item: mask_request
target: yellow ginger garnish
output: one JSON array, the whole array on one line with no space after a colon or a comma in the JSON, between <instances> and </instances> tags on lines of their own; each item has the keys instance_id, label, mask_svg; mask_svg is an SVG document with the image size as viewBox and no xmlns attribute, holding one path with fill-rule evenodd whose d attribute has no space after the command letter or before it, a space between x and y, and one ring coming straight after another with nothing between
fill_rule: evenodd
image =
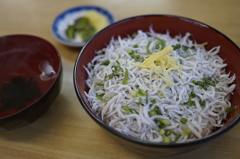
<instances>
[{"instance_id":1,"label":"yellow ginger garnish","mask_svg":"<svg viewBox=\"0 0 240 159\"><path fill-rule=\"evenodd\" d=\"M180 71L177 69L182 68L182 65L176 65L177 63L177 59L168 55L167 54L173 51L173 47L170 45L168 46L162 50L156 53L144 60L142 64L131 63L138 66L142 68L143 69L148 69L152 72L150 76L150 78L153 72L159 75L166 83L167 84L163 87L167 87L169 85L174 85L174 84L170 76L169 77L169 72L170 72L174 70Z\"/></svg>"},{"instance_id":2,"label":"yellow ginger garnish","mask_svg":"<svg viewBox=\"0 0 240 159\"><path fill-rule=\"evenodd\" d=\"M96 30L97 31L101 30L102 29L108 25L108 22L106 17L96 11L92 10L88 11L83 15L83 16L89 19L91 23L94 27Z\"/></svg>"},{"instance_id":3,"label":"yellow ginger garnish","mask_svg":"<svg viewBox=\"0 0 240 159\"><path fill-rule=\"evenodd\" d=\"M168 46L162 50L154 54L143 61L142 65L145 67L147 67L154 63L154 61L158 60L159 59L172 51L173 51L173 47L171 45L169 46Z\"/></svg>"}]
</instances>

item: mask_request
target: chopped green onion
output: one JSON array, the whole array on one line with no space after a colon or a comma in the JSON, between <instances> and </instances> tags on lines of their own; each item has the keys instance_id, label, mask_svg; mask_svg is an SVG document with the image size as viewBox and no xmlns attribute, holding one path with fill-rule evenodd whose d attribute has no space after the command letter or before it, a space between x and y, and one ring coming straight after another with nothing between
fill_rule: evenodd
<instances>
[{"instance_id":1,"label":"chopped green onion","mask_svg":"<svg viewBox=\"0 0 240 159\"><path fill-rule=\"evenodd\" d=\"M170 125L170 124L169 120L165 119L161 119L160 121L166 126Z\"/></svg>"},{"instance_id":2,"label":"chopped green onion","mask_svg":"<svg viewBox=\"0 0 240 159\"><path fill-rule=\"evenodd\" d=\"M188 128L185 128L183 131L183 132L185 135L189 135L191 132L192 131Z\"/></svg>"},{"instance_id":3,"label":"chopped green onion","mask_svg":"<svg viewBox=\"0 0 240 159\"><path fill-rule=\"evenodd\" d=\"M196 97L196 93L193 91L191 91L189 95L190 98L192 98Z\"/></svg>"},{"instance_id":4,"label":"chopped green onion","mask_svg":"<svg viewBox=\"0 0 240 159\"><path fill-rule=\"evenodd\" d=\"M142 104L142 98L140 96L138 99L138 103L136 104Z\"/></svg>"},{"instance_id":5,"label":"chopped green onion","mask_svg":"<svg viewBox=\"0 0 240 159\"><path fill-rule=\"evenodd\" d=\"M126 67L124 77L122 83L123 85L128 84L128 73L129 75L128 70Z\"/></svg>"},{"instance_id":6,"label":"chopped green onion","mask_svg":"<svg viewBox=\"0 0 240 159\"><path fill-rule=\"evenodd\" d=\"M157 106L156 105L154 109L157 114L157 115L161 115L161 111L159 107Z\"/></svg>"},{"instance_id":7,"label":"chopped green onion","mask_svg":"<svg viewBox=\"0 0 240 159\"><path fill-rule=\"evenodd\" d=\"M138 44L134 44L136 45L133 45L133 48L138 48Z\"/></svg>"},{"instance_id":8,"label":"chopped green onion","mask_svg":"<svg viewBox=\"0 0 240 159\"><path fill-rule=\"evenodd\" d=\"M135 32L130 36L133 38L135 38L136 37L138 33L136 32Z\"/></svg>"},{"instance_id":9,"label":"chopped green onion","mask_svg":"<svg viewBox=\"0 0 240 159\"><path fill-rule=\"evenodd\" d=\"M122 70L121 66L117 65L113 65L112 68L113 73L114 73L118 70Z\"/></svg>"},{"instance_id":10,"label":"chopped green onion","mask_svg":"<svg viewBox=\"0 0 240 159\"><path fill-rule=\"evenodd\" d=\"M99 53L99 55L102 55L106 52L104 50L100 50Z\"/></svg>"},{"instance_id":11,"label":"chopped green onion","mask_svg":"<svg viewBox=\"0 0 240 159\"><path fill-rule=\"evenodd\" d=\"M177 44L172 46L174 50L178 50L177 49L181 48L181 44Z\"/></svg>"},{"instance_id":12,"label":"chopped green onion","mask_svg":"<svg viewBox=\"0 0 240 159\"><path fill-rule=\"evenodd\" d=\"M172 134L177 135L177 133L173 132L175 131L170 130Z\"/></svg>"},{"instance_id":13,"label":"chopped green onion","mask_svg":"<svg viewBox=\"0 0 240 159\"><path fill-rule=\"evenodd\" d=\"M124 106L121 108L129 114L130 113L134 114L138 114L138 112L134 109L127 106Z\"/></svg>"},{"instance_id":14,"label":"chopped green onion","mask_svg":"<svg viewBox=\"0 0 240 159\"><path fill-rule=\"evenodd\" d=\"M182 47L184 51L186 51L190 48L187 46L183 45Z\"/></svg>"},{"instance_id":15,"label":"chopped green onion","mask_svg":"<svg viewBox=\"0 0 240 159\"><path fill-rule=\"evenodd\" d=\"M201 81L197 81L193 80L192 83L196 85L200 88L206 90L207 90L206 84L205 83Z\"/></svg>"},{"instance_id":16,"label":"chopped green onion","mask_svg":"<svg viewBox=\"0 0 240 159\"><path fill-rule=\"evenodd\" d=\"M209 60L211 56L209 55L208 54L207 58L204 58L208 61Z\"/></svg>"},{"instance_id":17,"label":"chopped green onion","mask_svg":"<svg viewBox=\"0 0 240 159\"><path fill-rule=\"evenodd\" d=\"M204 76L203 81L209 85L214 86L215 88L216 85L214 81L209 78L211 77L207 78L205 77Z\"/></svg>"},{"instance_id":18,"label":"chopped green onion","mask_svg":"<svg viewBox=\"0 0 240 159\"><path fill-rule=\"evenodd\" d=\"M92 70L95 66L95 64L92 64L91 66Z\"/></svg>"},{"instance_id":19,"label":"chopped green onion","mask_svg":"<svg viewBox=\"0 0 240 159\"><path fill-rule=\"evenodd\" d=\"M149 114L151 117L157 115L157 112L155 110L151 110L150 109Z\"/></svg>"},{"instance_id":20,"label":"chopped green onion","mask_svg":"<svg viewBox=\"0 0 240 159\"><path fill-rule=\"evenodd\" d=\"M131 55L134 54L134 51L130 49L126 51L128 52L127 53L132 57Z\"/></svg>"},{"instance_id":21,"label":"chopped green onion","mask_svg":"<svg viewBox=\"0 0 240 159\"><path fill-rule=\"evenodd\" d=\"M165 134L165 130L163 129L162 129L157 133L162 136Z\"/></svg>"},{"instance_id":22,"label":"chopped green onion","mask_svg":"<svg viewBox=\"0 0 240 159\"><path fill-rule=\"evenodd\" d=\"M156 123L159 128L161 129L165 127L166 126L163 122L159 121Z\"/></svg>"},{"instance_id":23,"label":"chopped green onion","mask_svg":"<svg viewBox=\"0 0 240 159\"><path fill-rule=\"evenodd\" d=\"M146 90L146 104L148 104L148 90Z\"/></svg>"},{"instance_id":24,"label":"chopped green onion","mask_svg":"<svg viewBox=\"0 0 240 159\"><path fill-rule=\"evenodd\" d=\"M157 44L161 46L161 49L165 48L166 44L166 41L161 39L157 37L154 38L159 41L159 44Z\"/></svg>"},{"instance_id":25,"label":"chopped green onion","mask_svg":"<svg viewBox=\"0 0 240 159\"><path fill-rule=\"evenodd\" d=\"M138 95L142 96L146 95L146 92L142 89L138 89Z\"/></svg>"},{"instance_id":26,"label":"chopped green onion","mask_svg":"<svg viewBox=\"0 0 240 159\"><path fill-rule=\"evenodd\" d=\"M149 48L151 43L153 42L151 41L150 40L147 44L147 52L148 54L152 54L152 53Z\"/></svg>"},{"instance_id":27,"label":"chopped green onion","mask_svg":"<svg viewBox=\"0 0 240 159\"><path fill-rule=\"evenodd\" d=\"M179 59L180 64L182 65L183 64L183 60L181 59Z\"/></svg>"},{"instance_id":28,"label":"chopped green onion","mask_svg":"<svg viewBox=\"0 0 240 159\"><path fill-rule=\"evenodd\" d=\"M164 137L162 140L163 143L170 143L171 141L172 140L168 137Z\"/></svg>"},{"instance_id":29,"label":"chopped green onion","mask_svg":"<svg viewBox=\"0 0 240 159\"><path fill-rule=\"evenodd\" d=\"M137 91L132 91L131 93L132 97L137 97Z\"/></svg>"},{"instance_id":30,"label":"chopped green onion","mask_svg":"<svg viewBox=\"0 0 240 159\"><path fill-rule=\"evenodd\" d=\"M130 113L130 107L126 106L123 106L122 109L126 111L129 111Z\"/></svg>"},{"instance_id":31,"label":"chopped green onion","mask_svg":"<svg viewBox=\"0 0 240 159\"><path fill-rule=\"evenodd\" d=\"M189 98L188 101L189 105L191 106L195 106L196 105L195 102L196 101L194 101Z\"/></svg>"},{"instance_id":32,"label":"chopped green onion","mask_svg":"<svg viewBox=\"0 0 240 159\"><path fill-rule=\"evenodd\" d=\"M104 84L102 83L96 83L97 86L104 86Z\"/></svg>"},{"instance_id":33,"label":"chopped green onion","mask_svg":"<svg viewBox=\"0 0 240 159\"><path fill-rule=\"evenodd\" d=\"M135 58L136 61L142 62L143 60L143 59L140 55L136 55Z\"/></svg>"},{"instance_id":34,"label":"chopped green onion","mask_svg":"<svg viewBox=\"0 0 240 159\"><path fill-rule=\"evenodd\" d=\"M131 113L136 114L138 114L138 112L134 109L132 107L131 112Z\"/></svg>"},{"instance_id":35,"label":"chopped green onion","mask_svg":"<svg viewBox=\"0 0 240 159\"><path fill-rule=\"evenodd\" d=\"M103 62L102 61L101 65L107 66L111 63L109 62L111 61L107 60Z\"/></svg>"},{"instance_id":36,"label":"chopped green onion","mask_svg":"<svg viewBox=\"0 0 240 159\"><path fill-rule=\"evenodd\" d=\"M135 61L139 61L142 62L144 60L143 57L142 57L139 55L134 54L134 51L132 50L127 50L128 54L132 57L131 58L135 59Z\"/></svg>"},{"instance_id":37,"label":"chopped green onion","mask_svg":"<svg viewBox=\"0 0 240 159\"><path fill-rule=\"evenodd\" d=\"M159 92L158 95L159 98L161 99L165 97L163 92Z\"/></svg>"},{"instance_id":38,"label":"chopped green onion","mask_svg":"<svg viewBox=\"0 0 240 159\"><path fill-rule=\"evenodd\" d=\"M156 99L151 99L151 102L153 105L156 104Z\"/></svg>"},{"instance_id":39,"label":"chopped green onion","mask_svg":"<svg viewBox=\"0 0 240 159\"><path fill-rule=\"evenodd\" d=\"M104 95L105 94L98 94L100 95L96 94L96 98L101 101L105 103L108 101L102 98Z\"/></svg>"},{"instance_id":40,"label":"chopped green onion","mask_svg":"<svg viewBox=\"0 0 240 159\"><path fill-rule=\"evenodd\" d=\"M192 80L192 82L193 84L198 85L198 81Z\"/></svg>"},{"instance_id":41,"label":"chopped green onion","mask_svg":"<svg viewBox=\"0 0 240 159\"><path fill-rule=\"evenodd\" d=\"M157 45L156 43L155 49L160 49L160 43L158 43Z\"/></svg>"},{"instance_id":42,"label":"chopped green onion","mask_svg":"<svg viewBox=\"0 0 240 159\"><path fill-rule=\"evenodd\" d=\"M171 135L172 131L167 129L165 132L166 137L167 136Z\"/></svg>"},{"instance_id":43,"label":"chopped green onion","mask_svg":"<svg viewBox=\"0 0 240 159\"><path fill-rule=\"evenodd\" d=\"M180 49L182 47L183 50L186 51L191 48L185 45L177 44L172 46L174 50Z\"/></svg>"},{"instance_id":44,"label":"chopped green onion","mask_svg":"<svg viewBox=\"0 0 240 159\"><path fill-rule=\"evenodd\" d=\"M185 118L181 118L180 121L182 124L186 124L188 120Z\"/></svg>"},{"instance_id":45,"label":"chopped green onion","mask_svg":"<svg viewBox=\"0 0 240 159\"><path fill-rule=\"evenodd\" d=\"M224 92L224 88L221 87L217 89L219 90L217 91Z\"/></svg>"},{"instance_id":46,"label":"chopped green onion","mask_svg":"<svg viewBox=\"0 0 240 159\"><path fill-rule=\"evenodd\" d=\"M205 106L206 102L205 100L199 99L199 103L201 106Z\"/></svg>"},{"instance_id":47,"label":"chopped green onion","mask_svg":"<svg viewBox=\"0 0 240 159\"><path fill-rule=\"evenodd\" d=\"M228 107L224 110L228 113L229 113L233 111L233 108L232 107Z\"/></svg>"},{"instance_id":48,"label":"chopped green onion","mask_svg":"<svg viewBox=\"0 0 240 159\"><path fill-rule=\"evenodd\" d=\"M196 54L190 54L188 55L183 57L183 58L187 58L195 55Z\"/></svg>"},{"instance_id":49,"label":"chopped green onion","mask_svg":"<svg viewBox=\"0 0 240 159\"><path fill-rule=\"evenodd\" d=\"M174 142L177 142L181 136L181 134L177 134L175 138Z\"/></svg>"},{"instance_id":50,"label":"chopped green onion","mask_svg":"<svg viewBox=\"0 0 240 159\"><path fill-rule=\"evenodd\" d=\"M105 78L111 79L115 76L112 74L108 74L110 75L106 75Z\"/></svg>"}]
</instances>

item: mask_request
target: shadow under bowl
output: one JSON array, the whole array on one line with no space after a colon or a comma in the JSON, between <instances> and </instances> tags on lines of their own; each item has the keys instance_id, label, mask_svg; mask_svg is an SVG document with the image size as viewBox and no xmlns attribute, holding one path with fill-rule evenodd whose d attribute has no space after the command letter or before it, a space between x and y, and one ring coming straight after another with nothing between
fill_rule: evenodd
<instances>
[{"instance_id":1,"label":"shadow under bowl","mask_svg":"<svg viewBox=\"0 0 240 159\"><path fill-rule=\"evenodd\" d=\"M204 143L210 142L213 139L227 132L240 121L240 71L239 67L240 51L239 47L235 43L222 33L208 25L205 24L198 21L183 17L170 15L144 15L142 16L131 17L117 22L104 29L89 41L81 51L76 61L74 71L74 85L76 93L82 106L93 120L104 129L126 146L131 148L133 150L146 154L165 156L178 154L192 150L198 147ZM162 143L153 143L136 139L122 134L107 125L102 121L98 117L92 109L84 92L89 90L85 80L89 77L83 67L87 65L96 55L95 52L104 48L105 48L112 38L117 39L119 35L123 38L133 34L138 30L141 30L145 32L149 31L150 25L156 33L165 33L169 31L172 37L180 34L183 35L188 32L192 34L191 38L199 43L207 42L206 50L208 50L216 46L222 46L219 55L228 64L226 71L236 75L236 81L235 79L236 88L230 100L234 109L234 112L229 113L226 121L223 127L210 135L194 141L183 143L164 144Z\"/></svg>"},{"instance_id":2,"label":"shadow under bowl","mask_svg":"<svg viewBox=\"0 0 240 159\"><path fill-rule=\"evenodd\" d=\"M56 48L52 44L45 40L35 36L18 34L20 35L9 35L0 37L0 102L0 131L12 130L31 123L41 117L47 110L59 94L61 88L62 70L62 65L60 55Z\"/></svg>"}]
</instances>

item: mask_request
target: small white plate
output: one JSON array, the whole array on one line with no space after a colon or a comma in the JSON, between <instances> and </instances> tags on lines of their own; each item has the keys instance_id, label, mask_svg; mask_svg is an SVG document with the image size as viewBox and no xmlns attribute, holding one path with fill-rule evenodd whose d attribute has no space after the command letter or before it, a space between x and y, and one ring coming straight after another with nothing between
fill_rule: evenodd
<instances>
[{"instance_id":1,"label":"small white plate","mask_svg":"<svg viewBox=\"0 0 240 159\"><path fill-rule=\"evenodd\" d=\"M101 14L107 18L109 24L108 25L112 24L115 20L115 19L111 12L106 9L102 8L103 7L95 6L88 5L86 6L80 6L69 9L57 16L53 23L52 28L52 33L57 40L61 43L68 46L75 47L82 47L84 46L86 42L79 42L71 40L68 39L65 34L65 31L68 25L73 23L76 19L82 16L85 12L90 10L94 10Z\"/></svg>"}]
</instances>

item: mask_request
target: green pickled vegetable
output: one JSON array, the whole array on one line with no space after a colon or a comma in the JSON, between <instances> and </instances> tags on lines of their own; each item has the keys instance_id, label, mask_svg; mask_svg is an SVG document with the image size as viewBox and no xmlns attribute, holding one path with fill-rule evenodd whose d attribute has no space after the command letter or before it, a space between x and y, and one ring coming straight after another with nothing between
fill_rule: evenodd
<instances>
[{"instance_id":1,"label":"green pickled vegetable","mask_svg":"<svg viewBox=\"0 0 240 159\"><path fill-rule=\"evenodd\" d=\"M65 31L66 35L69 40L74 40L77 34L78 35L82 38L83 41L87 41L95 34L96 30L94 27L86 17L81 17L75 20L73 25L69 25Z\"/></svg>"},{"instance_id":2,"label":"green pickled vegetable","mask_svg":"<svg viewBox=\"0 0 240 159\"><path fill-rule=\"evenodd\" d=\"M70 25L69 25L66 30L66 35L68 39L73 40L75 37L75 30L74 26Z\"/></svg>"},{"instance_id":3,"label":"green pickled vegetable","mask_svg":"<svg viewBox=\"0 0 240 159\"><path fill-rule=\"evenodd\" d=\"M84 29L88 26L86 25L89 25L90 21L86 18L84 17L80 17L82 18L78 18L77 21L76 19L74 25L75 29L80 30L86 30Z\"/></svg>"}]
</instances>

